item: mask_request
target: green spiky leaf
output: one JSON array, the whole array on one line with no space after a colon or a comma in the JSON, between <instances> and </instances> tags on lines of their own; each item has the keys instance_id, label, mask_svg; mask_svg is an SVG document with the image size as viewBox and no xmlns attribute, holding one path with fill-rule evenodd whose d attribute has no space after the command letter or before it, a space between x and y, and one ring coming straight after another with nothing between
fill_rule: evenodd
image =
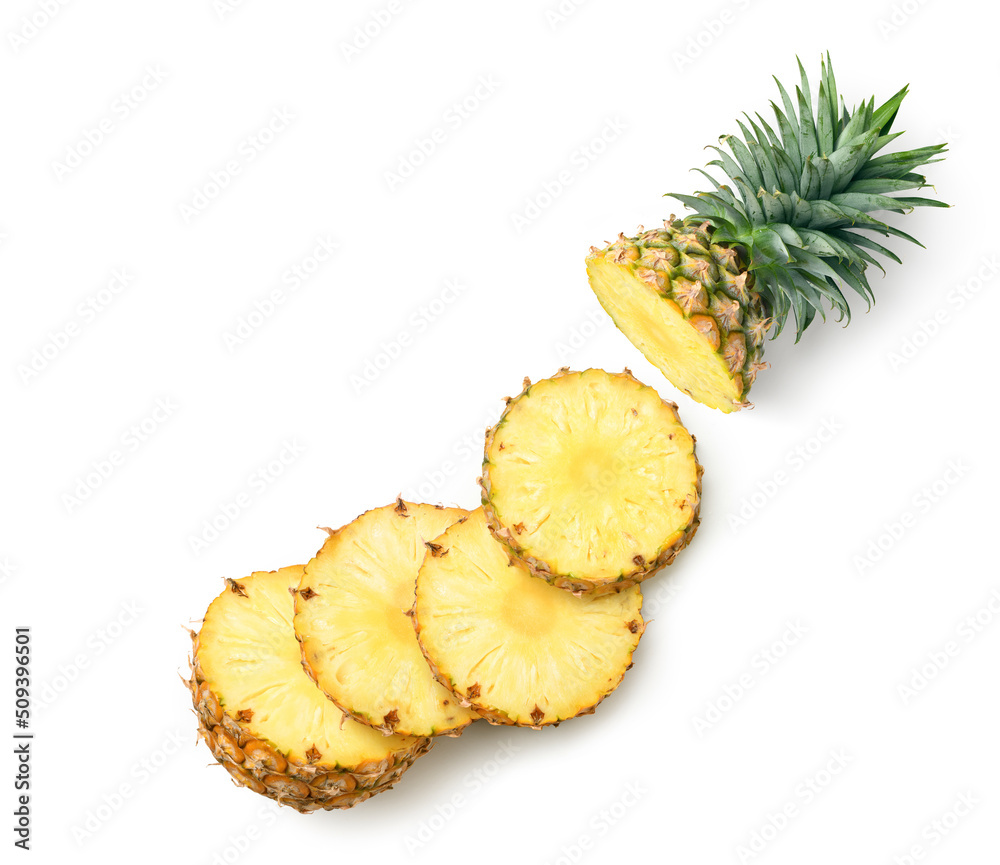
<instances>
[{"instance_id":1,"label":"green spiky leaf","mask_svg":"<svg viewBox=\"0 0 1000 865\"><path fill-rule=\"evenodd\" d=\"M908 90L905 86L877 108L874 97L849 110L838 90L829 54L821 58L820 81L815 100L803 65L799 61L800 82L791 92L775 77L781 104L771 101L776 126L769 125L760 114L736 122L742 136L724 135L715 150L719 157L708 164L724 173L726 181L720 182L704 171L716 189L691 195L670 195L696 211L692 218L712 224L714 241L742 248L758 292L774 322L771 336L777 336L790 313L795 319L797 340L817 314L824 318L826 306L848 321L851 313L840 287L849 286L870 306L874 299L865 273L869 264L883 269L880 258L900 262L898 255L863 232L874 232L920 244L916 239L871 213L906 213L919 206L948 207L940 200L897 194L926 187L928 182L916 169L941 160L947 145L937 144L876 156L902 133L891 131Z\"/></svg>"}]
</instances>

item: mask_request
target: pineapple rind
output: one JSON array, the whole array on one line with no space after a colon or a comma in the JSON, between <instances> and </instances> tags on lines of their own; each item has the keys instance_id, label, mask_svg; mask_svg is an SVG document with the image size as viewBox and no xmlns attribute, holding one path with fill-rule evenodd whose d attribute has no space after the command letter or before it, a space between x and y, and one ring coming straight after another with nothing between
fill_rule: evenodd
<instances>
[{"instance_id":1,"label":"pineapple rind","mask_svg":"<svg viewBox=\"0 0 1000 865\"><path fill-rule=\"evenodd\" d=\"M738 250L711 242L713 229L705 220L678 220L671 216L662 229L643 231L628 239L621 233L617 241L600 250L593 248L587 258L588 276L592 290L617 327L674 386L705 405L728 413L750 407L747 397L758 372L766 367L762 360L765 332L770 326L759 296L754 290L754 277L746 268Z\"/></svg>"},{"instance_id":2,"label":"pineapple rind","mask_svg":"<svg viewBox=\"0 0 1000 865\"><path fill-rule=\"evenodd\" d=\"M538 581L495 540L481 508L447 530L435 543L439 551L426 559L418 577L413 620L422 651L436 679L491 724L539 728L591 713L617 687L632 664L631 658L645 628L641 613L642 596L638 587L617 594L576 597ZM542 628L514 627L504 620L507 615L536 617L572 636L550 638ZM500 669L494 680L489 678L491 655ZM456 612L462 618L450 628L443 623ZM509 594L517 598L516 604L504 601ZM480 662L469 664L468 659L482 655ZM458 605L457 610L447 610L448 603ZM478 646L497 645L485 652ZM468 648L462 641L479 642Z\"/></svg>"},{"instance_id":3,"label":"pineapple rind","mask_svg":"<svg viewBox=\"0 0 1000 865\"><path fill-rule=\"evenodd\" d=\"M399 737L377 749L384 756L366 760L342 761L333 753L317 754L314 745L305 741L294 748L282 747L262 734L252 718L243 718L239 709L227 706L225 693L216 693L209 683L210 678L202 664L201 634L192 631L191 677L184 681L191 693L200 736L206 743L216 760L229 772L235 783L304 813L320 810L345 809L389 789L415 760L430 749L434 741L426 738L406 739ZM228 593L245 598L255 579L271 579L286 582L288 590L297 587L303 568L299 565L272 572L256 572L245 580L230 581L217 603ZM275 633L275 643L281 645L294 638L289 627L288 633ZM317 688L317 705L321 707L329 702ZM287 616L290 625L292 600L289 593ZM274 647L263 646L264 654ZM205 621L213 614L211 605Z\"/></svg>"},{"instance_id":4,"label":"pineapple rind","mask_svg":"<svg viewBox=\"0 0 1000 865\"><path fill-rule=\"evenodd\" d=\"M386 735L419 736L458 736L478 716L460 705L429 675L409 620L417 571L430 543L453 523L469 514L463 509L405 502L400 497L395 504L368 511L329 535L320 551L306 566L298 588L310 590L308 598L296 592L294 625L305 672L333 703L349 717ZM403 641L394 638L394 628L406 631ZM369 548L377 554L373 557L365 552Z\"/></svg>"},{"instance_id":5,"label":"pineapple rind","mask_svg":"<svg viewBox=\"0 0 1000 865\"><path fill-rule=\"evenodd\" d=\"M504 547L510 556L534 575L557 587L573 593L600 594L619 592L637 585L674 560L677 554L691 542L699 526L703 468L696 458L695 437L691 436L691 458L694 464L693 488L686 500L688 515L683 525L661 541L657 548L633 559L631 567L624 567L614 576L589 576L583 572L561 573L555 563L545 559L519 540L516 520L509 519L496 504L496 494L491 476L491 455L495 438L516 402L527 397L533 385L526 378L523 392L508 401L507 407L497 424L487 431L484 454L483 475L479 480L482 492L482 503L487 523L494 536ZM589 370L582 373L563 368L546 381L557 381L563 377L593 374L626 380L655 395L655 391L633 377L628 370L618 374L609 374L601 370ZM672 414L675 422L682 428L675 403L660 399L656 399Z\"/></svg>"}]
</instances>

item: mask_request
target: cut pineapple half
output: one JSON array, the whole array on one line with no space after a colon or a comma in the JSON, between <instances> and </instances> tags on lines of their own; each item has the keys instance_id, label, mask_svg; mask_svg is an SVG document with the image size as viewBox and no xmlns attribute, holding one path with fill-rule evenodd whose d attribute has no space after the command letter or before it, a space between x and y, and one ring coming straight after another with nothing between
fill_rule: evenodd
<instances>
[{"instance_id":1,"label":"cut pineapple half","mask_svg":"<svg viewBox=\"0 0 1000 865\"><path fill-rule=\"evenodd\" d=\"M637 584L666 564L690 541L698 527L702 470L695 456L695 441L679 420L675 404L666 402L627 372L613 375L597 368L578 373L563 369L552 378L530 385L509 403L498 424L487 433L481 490L486 517L493 533L530 572L556 586L574 592L614 592Z\"/></svg>"},{"instance_id":2,"label":"cut pineapple half","mask_svg":"<svg viewBox=\"0 0 1000 865\"><path fill-rule=\"evenodd\" d=\"M465 510L399 501L395 504L369 511L330 535L315 558L306 566L296 598L294 626L301 645L303 665L320 688L351 717L383 732L417 736L458 735L476 716L433 678L422 655L409 616L414 600L414 584L429 544L455 522L468 514Z\"/></svg>"},{"instance_id":3,"label":"cut pineapple half","mask_svg":"<svg viewBox=\"0 0 1000 865\"><path fill-rule=\"evenodd\" d=\"M387 737L349 719L316 687L302 668L300 650L292 628L293 604L292 591L297 588L305 567L300 565L273 572L257 572L242 580L227 580L227 587L209 607L200 632L193 636L192 675L189 682L202 738L238 784L303 812L321 809L347 808L389 788L417 757L426 752L433 741L425 738Z\"/></svg>"},{"instance_id":4,"label":"cut pineapple half","mask_svg":"<svg viewBox=\"0 0 1000 865\"><path fill-rule=\"evenodd\" d=\"M482 507L440 536L419 570L413 619L424 654L436 677L467 704L492 723L539 727L589 713L620 684L644 629L641 608L642 597L638 586L616 594L577 597L538 580L508 556L489 530Z\"/></svg>"},{"instance_id":5,"label":"cut pineapple half","mask_svg":"<svg viewBox=\"0 0 1000 865\"><path fill-rule=\"evenodd\" d=\"M739 275L735 253L710 244L705 228L687 230L679 223L666 223L663 230L646 232L635 238L623 238L603 250L593 250L586 262L591 288L618 328L671 383L697 401L728 414L747 406L746 395L758 371L766 366L761 361L763 328L770 325L761 315L759 299L752 304L748 290L754 284L747 273Z\"/></svg>"}]
</instances>

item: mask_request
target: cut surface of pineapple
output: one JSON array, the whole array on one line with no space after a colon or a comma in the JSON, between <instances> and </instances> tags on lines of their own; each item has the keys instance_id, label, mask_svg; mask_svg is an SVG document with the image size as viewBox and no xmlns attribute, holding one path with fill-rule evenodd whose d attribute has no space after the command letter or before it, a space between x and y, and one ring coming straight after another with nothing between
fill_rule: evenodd
<instances>
[{"instance_id":1,"label":"cut surface of pineapple","mask_svg":"<svg viewBox=\"0 0 1000 865\"><path fill-rule=\"evenodd\" d=\"M615 592L636 584L673 560L678 551L688 544L697 529L701 490L701 468L695 456L694 439L680 422L675 407L627 372L615 375L593 368L580 373L561 370L555 377L530 385L509 403L497 425L487 433L482 483L485 515L493 533L530 572L556 586L575 592Z\"/></svg>"},{"instance_id":2,"label":"cut surface of pineapple","mask_svg":"<svg viewBox=\"0 0 1000 865\"><path fill-rule=\"evenodd\" d=\"M303 665L319 687L352 718L386 733L423 736L456 735L477 717L434 679L419 648L410 615L418 569L432 541L469 512L460 509L410 503L399 499L395 504L372 510L330 535L319 552L306 566L296 598L294 626L301 645Z\"/></svg>"},{"instance_id":3,"label":"cut surface of pineapple","mask_svg":"<svg viewBox=\"0 0 1000 865\"><path fill-rule=\"evenodd\" d=\"M438 548L425 558L417 579L414 622L424 654L439 680L492 723L539 727L591 712L621 681L644 629L638 586L615 594L577 597L537 579L513 560L489 530L482 507L450 528L435 543Z\"/></svg>"},{"instance_id":4,"label":"cut surface of pineapple","mask_svg":"<svg viewBox=\"0 0 1000 865\"><path fill-rule=\"evenodd\" d=\"M202 737L237 783L301 811L349 807L391 786L416 758L428 750L432 741L425 738L387 737L346 717L316 686L302 668L300 650L292 628L293 605L292 590L297 589L305 567L300 565L273 572L257 572L241 580L227 580L227 587L210 606L194 642L190 685Z\"/></svg>"}]
</instances>

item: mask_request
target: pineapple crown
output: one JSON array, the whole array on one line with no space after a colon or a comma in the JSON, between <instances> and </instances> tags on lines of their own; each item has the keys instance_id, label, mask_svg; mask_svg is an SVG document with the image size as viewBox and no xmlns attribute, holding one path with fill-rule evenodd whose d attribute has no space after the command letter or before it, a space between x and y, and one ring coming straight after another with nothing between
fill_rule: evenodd
<instances>
[{"instance_id":1,"label":"pineapple crown","mask_svg":"<svg viewBox=\"0 0 1000 865\"><path fill-rule=\"evenodd\" d=\"M796 87L797 106L776 78L784 110L772 102L778 133L760 116L745 115L751 129L737 119L744 140L728 134L719 138L733 154L712 146L720 157L707 164L722 169L739 193L698 168L716 189L694 195L668 194L696 211L691 219L706 220L714 227L713 242L743 247L757 289L773 318L773 337L780 333L790 311L795 314L796 342L818 312L825 318L824 299L840 317L850 319L850 308L839 286L848 285L871 305L873 295L864 271L870 263L885 270L871 252L901 262L897 255L861 231L901 237L922 246L914 237L869 215L877 211L905 213L918 206L949 206L934 199L890 194L928 186L924 176L913 172L916 167L939 161L947 145L941 144L874 156L902 133L890 131L907 86L876 109L873 98L849 113L837 91L829 53L821 63L821 76L815 112L805 71L800 60L801 87Z\"/></svg>"}]
</instances>

